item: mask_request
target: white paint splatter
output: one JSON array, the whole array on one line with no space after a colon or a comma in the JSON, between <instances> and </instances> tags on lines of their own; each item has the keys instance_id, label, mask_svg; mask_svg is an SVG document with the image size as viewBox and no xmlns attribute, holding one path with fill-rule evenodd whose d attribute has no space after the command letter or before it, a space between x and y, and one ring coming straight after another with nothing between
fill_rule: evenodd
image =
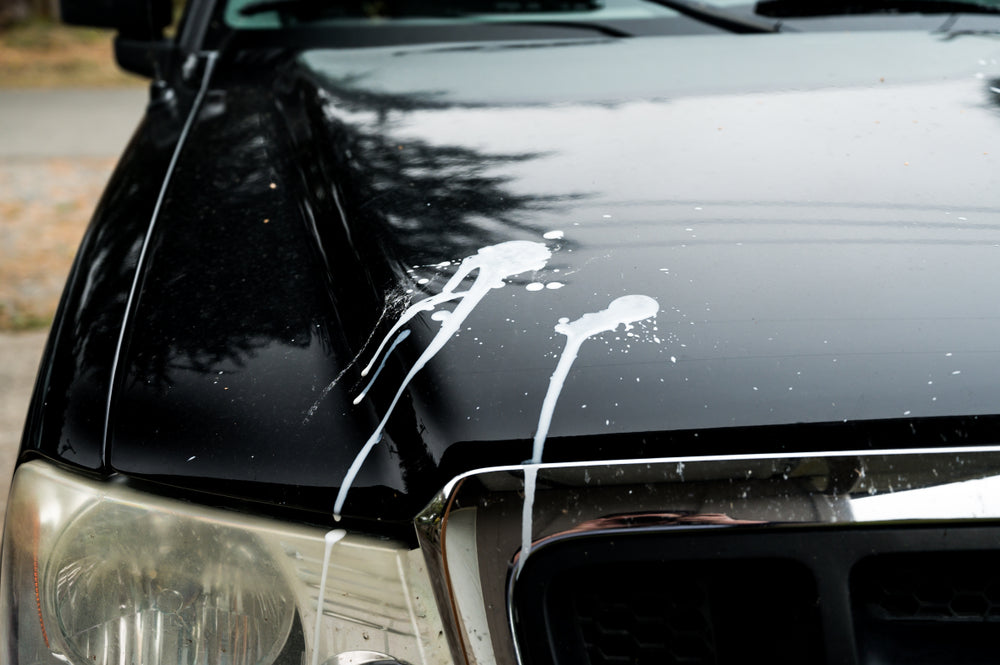
<instances>
[{"instance_id":1,"label":"white paint splatter","mask_svg":"<svg viewBox=\"0 0 1000 665\"><path fill-rule=\"evenodd\" d=\"M442 292L421 300L407 308L383 339L373 355L372 360L361 370L361 376L367 376L375 362L377 361L386 345L395 334L414 317L421 312L432 311L437 305L463 297L465 293L455 293L451 291L442 290Z\"/></svg>"},{"instance_id":2,"label":"white paint splatter","mask_svg":"<svg viewBox=\"0 0 1000 665\"><path fill-rule=\"evenodd\" d=\"M533 454L529 464L524 469L525 495L522 512L522 546L515 574L519 574L531 550L533 522L532 515L537 473L537 465L541 463L544 445L550 425L555 406L569 372L584 341L599 333L613 331L623 324L627 327L633 323L654 317L659 310L658 302L649 296L641 295L628 295L616 299L610 303L607 309L585 314L571 323L566 317L560 318L555 331L566 336L566 345L551 377L548 389L543 402L533 445Z\"/></svg>"},{"instance_id":3,"label":"white paint splatter","mask_svg":"<svg viewBox=\"0 0 1000 665\"><path fill-rule=\"evenodd\" d=\"M566 344L556 368L551 377L548 390L544 399L533 445L532 463L537 464L541 462L542 452L554 409L565 380L583 342L590 337L599 333L613 331L620 325L627 325L655 316L660 309L656 299L643 295L627 295L616 299L610 303L607 309L587 314L572 322L561 319L555 327L555 331L566 336Z\"/></svg>"},{"instance_id":4,"label":"white paint splatter","mask_svg":"<svg viewBox=\"0 0 1000 665\"><path fill-rule=\"evenodd\" d=\"M318 596L311 665L318 665L319 659L319 639L322 623L325 590L326 588L328 570L332 548L336 544L346 536L346 531L342 529L328 531L325 536L325 546L322 570L321 575Z\"/></svg>"},{"instance_id":5,"label":"white paint splatter","mask_svg":"<svg viewBox=\"0 0 1000 665\"><path fill-rule=\"evenodd\" d=\"M550 282L545 285L545 288L551 290L555 290L563 288L565 285L561 282L553 281L555 282Z\"/></svg>"},{"instance_id":6,"label":"white paint splatter","mask_svg":"<svg viewBox=\"0 0 1000 665\"><path fill-rule=\"evenodd\" d=\"M528 291L535 292L543 290L545 287L545 285L539 282L533 282L526 285L526 290Z\"/></svg>"},{"instance_id":7,"label":"white paint splatter","mask_svg":"<svg viewBox=\"0 0 1000 665\"><path fill-rule=\"evenodd\" d=\"M477 254L464 259L456 272L438 294L425 298L407 308L383 339L370 361L362 371L362 377L367 375L391 337L417 315L422 312L433 311L438 305L454 300L464 300L470 296L477 296L473 308L489 289L503 287L503 279L530 270L540 270L551 256L551 252L541 243L526 241L511 241L480 249ZM469 291L456 292L455 289L476 269L479 273ZM517 268L522 264L528 267Z\"/></svg>"},{"instance_id":8,"label":"white paint splatter","mask_svg":"<svg viewBox=\"0 0 1000 665\"><path fill-rule=\"evenodd\" d=\"M541 243L529 241L510 241L480 249L475 255L465 258L440 293L421 300L407 309L386 336L372 360L361 374L366 375L388 340L407 322L419 313L433 310L439 304L454 300L459 301L453 311L441 324L440 330L430 342L403 380L381 421L355 458L342 483L334 506L334 517L339 521L344 501L354 479L371 450L381 439L384 428L401 396L413 378L445 345L459 330L466 319L490 290L504 287L505 279L524 272L542 270L551 256L550 250ZM455 291L467 277L478 271L471 286L465 291Z\"/></svg>"},{"instance_id":9,"label":"white paint splatter","mask_svg":"<svg viewBox=\"0 0 1000 665\"><path fill-rule=\"evenodd\" d=\"M542 238L549 240L555 240L564 238L564 232L561 230L554 230L544 233Z\"/></svg>"}]
</instances>

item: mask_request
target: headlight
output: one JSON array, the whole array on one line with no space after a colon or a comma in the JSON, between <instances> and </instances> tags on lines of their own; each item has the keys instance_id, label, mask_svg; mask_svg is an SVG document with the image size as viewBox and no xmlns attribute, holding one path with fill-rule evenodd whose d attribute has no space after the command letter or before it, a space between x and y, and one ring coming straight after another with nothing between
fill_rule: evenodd
<instances>
[{"instance_id":1,"label":"headlight","mask_svg":"<svg viewBox=\"0 0 1000 665\"><path fill-rule=\"evenodd\" d=\"M0 595L0 662L18 665L318 665L361 652L374 652L412 663L451 663L421 556L401 544L357 535L328 538L319 530L202 507L150 495L123 486L83 479L39 461L20 466L12 487L5 527Z\"/></svg>"},{"instance_id":2,"label":"headlight","mask_svg":"<svg viewBox=\"0 0 1000 665\"><path fill-rule=\"evenodd\" d=\"M287 640L294 615L294 599L279 570L251 533L219 524L180 519L135 505L97 503L73 520L59 537L45 571L45 598L41 598L71 654L82 662L199 663L210 661L209 653L227 654L226 660L237 665L272 663Z\"/></svg>"}]
</instances>

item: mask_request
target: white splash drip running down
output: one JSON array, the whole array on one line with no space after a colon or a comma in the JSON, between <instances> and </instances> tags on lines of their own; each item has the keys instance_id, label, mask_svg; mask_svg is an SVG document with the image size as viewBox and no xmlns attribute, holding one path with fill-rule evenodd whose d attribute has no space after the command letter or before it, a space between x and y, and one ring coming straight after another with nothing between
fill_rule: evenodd
<instances>
[{"instance_id":1,"label":"white splash drip running down","mask_svg":"<svg viewBox=\"0 0 1000 665\"><path fill-rule=\"evenodd\" d=\"M321 630L329 565L333 547L346 536L346 531L342 529L327 531L324 539L325 543L324 553L321 576L319 584L316 616L315 621L311 665L319 665L319 638Z\"/></svg>"},{"instance_id":2,"label":"white splash drip running down","mask_svg":"<svg viewBox=\"0 0 1000 665\"><path fill-rule=\"evenodd\" d=\"M563 317L555 327L555 331L566 336L566 344L550 380L548 390L544 398L533 444L533 453L529 465L525 467L525 495L522 518L522 547L517 566L518 574L531 551L533 510L537 472L537 465L541 463L545 442L550 426L553 413L566 379L584 341L597 334L613 331L620 325L625 325L626 330L634 323L655 317L659 310L659 303L651 297L644 295L626 295L613 300L606 309L584 315L572 322Z\"/></svg>"},{"instance_id":3,"label":"white splash drip running down","mask_svg":"<svg viewBox=\"0 0 1000 665\"><path fill-rule=\"evenodd\" d=\"M521 273L543 269L551 256L551 251L542 243L530 241L511 241L481 248L475 255L465 258L440 293L428 297L408 307L387 334L362 372L365 377L380 357L383 350L396 333L419 313L433 311L441 304L452 301L459 302L448 316L432 318L440 323L440 328L403 380L381 421L354 460L341 485L334 507L334 518L339 521L347 494L363 463L375 445L381 440L384 428L398 401L413 378L446 344L459 330L466 319L491 289L503 288L504 280ZM468 290L455 291L473 272L478 273Z\"/></svg>"}]
</instances>

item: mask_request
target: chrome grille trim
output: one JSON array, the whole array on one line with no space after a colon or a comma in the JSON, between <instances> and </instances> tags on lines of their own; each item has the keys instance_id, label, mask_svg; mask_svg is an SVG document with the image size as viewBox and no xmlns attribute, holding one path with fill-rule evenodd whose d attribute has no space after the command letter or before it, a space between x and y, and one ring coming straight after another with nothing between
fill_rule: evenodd
<instances>
[{"instance_id":1,"label":"chrome grille trim","mask_svg":"<svg viewBox=\"0 0 1000 665\"><path fill-rule=\"evenodd\" d=\"M960 494L976 491L962 486L966 480L1000 478L1000 445L982 446L698 456L535 465L539 485L533 507L532 547L556 539L577 537L581 534L644 529L735 529L757 531L779 528L855 526L866 523L904 523L911 520L942 519L957 520L1000 519L1000 502L975 512L960 504L948 515L931 515L905 491L948 485ZM526 464L479 469L454 478L416 520L419 541L436 581L435 591L442 607L451 607L452 638L471 663L519 664L510 616L509 581L521 547L520 528ZM467 624L476 620L460 606L470 600L456 597L458 577L470 574L451 565L461 560L454 548L458 546L476 554L480 578L465 580L482 586L488 626ZM457 542L448 536L448 522L462 509L475 511L476 527ZM893 494L905 498L876 517L856 511L866 497L888 497ZM473 645L488 631L489 651ZM506 608L506 616L497 622L498 608Z\"/></svg>"}]
</instances>

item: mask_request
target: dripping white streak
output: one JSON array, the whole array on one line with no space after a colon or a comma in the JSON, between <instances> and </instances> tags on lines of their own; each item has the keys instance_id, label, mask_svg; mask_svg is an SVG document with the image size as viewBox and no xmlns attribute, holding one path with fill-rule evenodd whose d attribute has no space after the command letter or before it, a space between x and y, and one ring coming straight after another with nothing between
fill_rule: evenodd
<instances>
[{"instance_id":1,"label":"dripping white streak","mask_svg":"<svg viewBox=\"0 0 1000 665\"><path fill-rule=\"evenodd\" d=\"M353 401L355 405L360 403L364 398L381 372L393 350L410 335L410 330L405 330L395 339L384 356L378 368L366 386Z\"/></svg>"},{"instance_id":2,"label":"dripping white streak","mask_svg":"<svg viewBox=\"0 0 1000 665\"><path fill-rule=\"evenodd\" d=\"M649 296L641 295L626 295L618 298L611 302L607 308L598 312L588 313L571 322L562 318L555 327L555 331L567 336L566 345L553 373L543 403L533 444L533 454L529 465L525 466L525 493L522 517L522 547L516 571L518 575L531 550L533 523L533 507L537 473L537 465L541 463L545 440L547 436L555 406L569 372L584 341L594 335L615 330L621 323L627 327L631 324L655 316L659 310L658 302Z\"/></svg>"},{"instance_id":3,"label":"dripping white streak","mask_svg":"<svg viewBox=\"0 0 1000 665\"><path fill-rule=\"evenodd\" d=\"M323 613L325 591L327 582L328 568L333 546L346 536L346 531L342 529L328 531L325 536L325 546L320 583L318 594L317 608L313 639L313 649L311 665L318 665L319 657L319 638Z\"/></svg>"},{"instance_id":4,"label":"dripping white streak","mask_svg":"<svg viewBox=\"0 0 1000 665\"><path fill-rule=\"evenodd\" d=\"M612 331L622 324L628 325L655 316L660 308L657 301L649 296L641 295L628 295L617 298L609 304L608 308L598 312L588 313L571 322L561 320L555 327L555 331L567 336L566 345L555 370L550 378L549 386L543 402L538 425L534 439L531 463L536 464L540 463L545 442L556 403L570 369L578 354L580 348L586 339L599 333Z\"/></svg>"},{"instance_id":5,"label":"dripping white streak","mask_svg":"<svg viewBox=\"0 0 1000 665\"><path fill-rule=\"evenodd\" d=\"M432 310L438 305L465 296L466 292L455 293L442 291L442 292L419 301L407 308L386 335L375 351L371 360L360 373L366 377L388 342L400 329L419 313ZM446 290L451 281L445 286Z\"/></svg>"},{"instance_id":6,"label":"dripping white streak","mask_svg":"<svg viewBox=\"0 0 1000 665\"><path fill-rule=\"evenodd\" d=\"M397 553L396 558L398 573L411 622L411 626L415 639L421 663L428 663L423 643L423 636L421 632L418 620L413 604L413 600L403 564L402 557L403 553Z\"/></svg>"},{"instance_id":7,"label":"dripping white streak","mask_svg":"<svg viewBox=\"0 0 1000 665\"><path fill-rule=\"evenodd\" d=\"M533 464L524 467L524 498L522 514L522 546L519 556L514 578L517 579L531 550L532 542L533 514L533 505L537 475L537 466Z\"/></svg>"},{"instance_id":8,"label":"dripping white streak","mask_svg":"<svg viewBox=\"0 0 1000 665\"><path fill-rule=\"evenodd\" d=\"M441 323L440 329L406 375L381 421L352 463L339 490L334 509L334 518L339 520L346 496L361 466L373 447L381 440L384 428L401 396L413 378L440 350L460 328L466 319L490 290L503 287L505 279L523 272L541 270L552 254L544 244L530 241L511 241L479 249L477 254L464 259L456 272L445 286L442 292L417 303L405 312L400 320L411 318L419 311L428 311L438 304L450 300L460 299L453 311ZM469 290L456 294L454 290L473 271L479 271ZM398 329L399 322L392 329Z\"/></svg>"}]
</instances>

